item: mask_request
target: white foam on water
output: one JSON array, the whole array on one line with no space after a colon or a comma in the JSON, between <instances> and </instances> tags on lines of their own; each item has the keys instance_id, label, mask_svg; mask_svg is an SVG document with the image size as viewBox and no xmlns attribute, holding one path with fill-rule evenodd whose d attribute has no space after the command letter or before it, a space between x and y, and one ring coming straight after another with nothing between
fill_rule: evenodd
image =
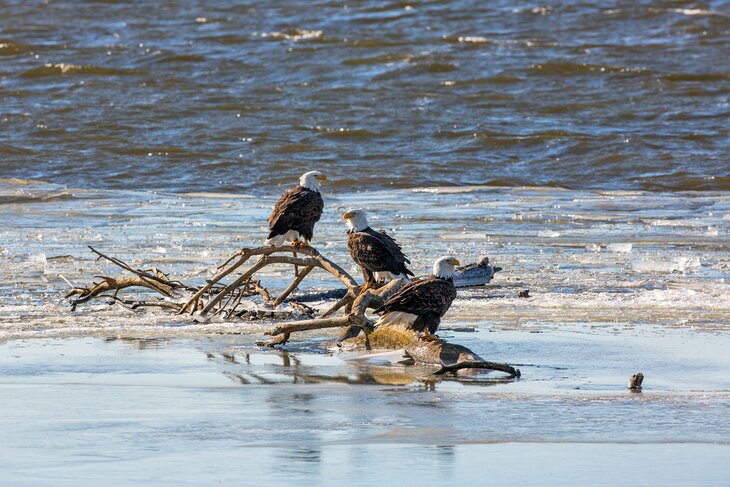
<instances>
[{"instance_id":1,"label":"white foam on water","mask_svg":"<svg viewBox=\"0 0 730 487\"><path fill-rule=\"evenodd\" d=\"M631 253L633 245L632 243L611 243L606 245L606 249L610 252L621 253Z\"/></svg>"}]
</instances>

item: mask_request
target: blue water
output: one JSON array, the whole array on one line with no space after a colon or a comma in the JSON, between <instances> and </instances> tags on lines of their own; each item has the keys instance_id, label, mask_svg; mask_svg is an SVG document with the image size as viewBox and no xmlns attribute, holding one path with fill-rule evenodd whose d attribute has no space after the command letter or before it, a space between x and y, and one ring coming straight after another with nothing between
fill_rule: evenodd
<instances>
[{"instance_id":1,"label":"blue water","mask_svg":"<svg viewBox=\"0 0 730 487\"><path fill-rule=\"evenodd\" d=\"M0 176L46 180L78 187L183 191L268 192L291 183L306 169L324 170L339 190L467 184L562 186L571 188L696 189L730 189L730 55L730 6L725 1L555 2L527 5L506 1L364 1L349 4L327 0L308 2L177 2L164 0L152 6L144 3L6 2L0 7Z\"/></svg>"}]
</instances>

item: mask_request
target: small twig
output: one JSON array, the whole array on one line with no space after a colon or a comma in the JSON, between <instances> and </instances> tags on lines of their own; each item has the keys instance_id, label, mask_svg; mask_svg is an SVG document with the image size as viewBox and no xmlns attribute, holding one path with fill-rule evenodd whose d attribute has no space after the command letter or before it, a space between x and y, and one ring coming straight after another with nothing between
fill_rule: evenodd
<instances>
[{"instance_id":1,"label":"small twig","mask_svg":"<svg viewBox=\"0 0 730 487\"><path fill-rule=\"evenodd\" d=\"M333 314L341 308L347 304L353 302L354 300L353 296L349 292L339 300L330 308L322 314L321 318L325 318Z\"/></svg>"},{"instance_id":2,"label":"small twig","mask_svg":"<svg viewBox=\"0 0 730 487\"><path fill-rule=\"evenodd\" d=\"M219 270L226 266L233 260L237 257L241 256L246 255L249 249L244 248L233 254L223 263L219 265L216 269Z\"/></svg>"},{"instance_id":3,"label":"small twig","mask_svg":"<svg viewBox=\"0 0 730 487\"><path fill-rule=\"evenodd\" d=\"M78 287L73 284L61 274L57 274L57 276L63 280L65 282L73 289L77 288Z\"/></svg>"},{"instance_id":4,"label":"small twig","mask_svg":"<svg viewBox=\"0 0 730 487\"><path fill-rule=\"evenodd\" d=\"M317 311L313 308L305 304L296 302L297 301L293 301L288 304L298 310L302 313L309 316L313 316L316 312Z\"/></svg>"},{"instance_id":5,"label":"small twig","mask_svg":"<svg viewBox=\"0 0 730 487\"><path fill-rule=\"evenodd\" d=\"M146 301L124 300L114 295L111 296L108 296L113 300L126 308L133 310L142 307L155 307L168 308L176 310L180 308L181 305L179 304L167 301Z\"/></svg>"},{"instance_id":6,"label":"small twig","mask_svg":"<svg viewBox=\"0 0 730 487\"><path fill-rule=\"evenodd\" d=\"M311 265L304 268L300 273L299 271L293 281L280 296L273 301L272 306L277 306L281 304L298 286L307 275L314 269L315 265Z\"/></svg>"}]
</instances>

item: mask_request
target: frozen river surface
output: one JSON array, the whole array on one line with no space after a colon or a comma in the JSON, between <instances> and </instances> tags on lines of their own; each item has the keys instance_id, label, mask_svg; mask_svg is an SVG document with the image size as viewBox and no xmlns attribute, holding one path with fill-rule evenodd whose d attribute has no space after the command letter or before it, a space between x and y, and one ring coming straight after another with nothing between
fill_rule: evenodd
<instances>
[{"instance_id":1,"label":"frozen river surface","mask_svg":"<svg viewBox=\"0 0 730 487\"><path fill-rule=\"evenodd\" d=\"M62 297L68 286L60 276L78 284L118 270L94 261L87 244L143 268L154 265L184 281L201 283L232 251L261 242L272 198L221 195L77 190L43 183L16 180L0 182L0 218L7 223L0 238L0 425L0 482L4 485L134 485L285 484L295 477L300 485L365 485L375 483L441 485L455 481L499 485L724 485L730 475L726 460L730 452L730 196L726 193L663 193L572 191L557 189L476 187L325 194L327 206L314 243L323 253L357 275L344 246L342 211L356 207L371 208L373 225L393 232L403 244L417 274L427 272L434 257L449 251L469 263L484 254L504 270L486 287L461 290L439 333L446 340L466 345L485 358L517 364L524 375L519 381L503 381L497 373L434 379L431 369L346 360L320 346L332 336L322 331L297 337L281 351L260 350L254 344L271 322L218 322L200 325L159 310L133 311L101 303L71 309ZM627 392L626 378L641 370L646 376L644 393ZM284 286L290 271L273 269L263 279L274 288ZM328 276L316 273L311 283L319 289L338 287ZM530 299L515 296L529 288Z\"/></svg>"}]
</instances>

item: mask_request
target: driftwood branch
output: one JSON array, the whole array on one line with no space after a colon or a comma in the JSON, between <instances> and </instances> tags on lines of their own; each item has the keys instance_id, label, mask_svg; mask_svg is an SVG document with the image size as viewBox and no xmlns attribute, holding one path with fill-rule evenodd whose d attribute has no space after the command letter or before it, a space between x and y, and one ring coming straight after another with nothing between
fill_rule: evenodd
<instances>
[{"instance_id":1,"label":"driftwood branch","mask_svg":"<svg viewBox=\"0 0 730 487\"><path fill-rule=\"evenodd\" d=\"M175 290L182 289L193 293L183 302L169 301L164 307L159 302L120 298L115 301L135 308L144 307L163 307L173 309L179 314L199 314L198 320L205 320L208 316L216 314L228 317L246 315L239 309L244 297L259 295L274 307L281 305L301 284L314 269L324 269L346 286L350 295L358 286L356 281L338 265L320 254L312 247L267 247L245 248L233 254L217 269L217 273L202 286L192 286L170 279L168 275L156 269L142 270L134 268L120 259L105 254L91 247L91 251L101 258L134 275L130 277L102 277L101 281L87 287L74 287L66 297L80 296L71 302L73 307L99 297L108 297L126 288L141 287L154 291L167 298L175 298ZM302 267L292 283L276 298L254 277L261 269L267 266L281 264ZM238 271L255 256L256 262L230 282L224 284L224 280ZM302 305L295 308L306 314L312 314L313 309Z\"/></svg>"},{"instance_id":2,"label":"driftwood branch","mask_svg":"<svg viewBox=\"0 0 730 487\"><path fill-rule=\"evenodd\" d=\"M234 264L224 269L217 274L204 286L195 292L191 298L186 302L180 310L179 314L183 313L192 306L192 311L195 311L196 305L201 297L222 279L241 266L249 259L251 255L245 251L249 249L243 249L232 256L221 266L217 269L224 267L238 256L239 258Z\"/></svg>"},{"instance_id":3,"label":"driftwood branch","mask_svg":"<svg viewBox=\"0 0 730 487\"><path fill-rule=\"evenodd\" d=\"M278 325L273 329L263 333L266 335L272 336L314 330L339 327L345 326L349 324L349 320L348 317L336 317L334 318L330 318L306 320L295 322L290 322Z\"/></svg>"},{"instance_id":4,"label":"driftwood branch","mask_svg":"<svg viewBox=\"0 0 730 487\"><path fill-rule=\"evenodd\" d=\"M504 371L514 377L519 377L520 371L508 365L486 361L465 347L438 340L426 341L406 327L393 325L376 327L366 314L367 310L376 308L401 288L406 281L395 280L380 288L363 291L346 271L311 247L272 247L244 248L234 254L218 267L216 275L201 286L191 286L172 279L158 269L137 270L119 259L90 248L98 257L114 264L133 275L119 278L105 277L87 287L74 287L65 297L78 297L70 302L73 307L96 298L108 298L128 308L155 307L172 309L180 314L197 312L202 319L217 313L228 319L234 316L256 318L247 310L239 310L244 297L260 295L265 302L277 306L284 302L315 269L322 269L340 281L347 289L345 294L319 318L299 321L282 323L266 333L274 338L262 344L272 346L286 343L294 333L331 328L341 328L341 345L343 349L403 349L413 363L438 365L437 375L464 369L488 369ZM254 276L266 266L282 264L301 267L294 280L275 300ZM157 293L167 299L149 301L117 297L120 291L133 287L143 288ZM476 272L484 274L486 267L481 265L469 270L471 282L480 282ZM183 300L175 293L180 289L193 293ZM304 305L299 305L303 314L311 314L314 310ZM258 257L253 264L241 272L244 265L254 257ZM331 316L344 307L346 315L337 317ZM226 284L224 280L238 272L237 276ZM263 313L274 317L274 310Z\"/></svg>"},{"instance_id":5,"label":"driftwood branch","mask_svg":"<svg viewBox=\"0 0 730 487\"><path fill-rule=\"evenodd\" d=\"M352 303L351 308L346 317L332 318L324 318L284 323L264 333L268 335L279 335L325 328L346 327L341 335L356 336L362 331L372 329L374 325L365 315L366 309L377 307L388 297L398 291L406 281L397 279L376 290L369 290L357 296ZM348 301L349 293L325 314L331 314L332 310L344 306ZM272 341L261 343L270 347ZM276 344L283 343L277 339Z\"/></svg>"},{"instance_id":6,"label":"driftwood branch","mask_svg":"<svg viewBox=\"0 0 730 487\"><path fill-rule=\"evenodd\" d=\"M512 377L520 378L521 374L520 370L506 364L488 361L465 361L448 365L444 365L433 374L436 375L441 375L450 372L454 372L463 369L487 369L500 371L508 373Z\"/></svg>"},{"instance_id":7,"label":"driftwood branch","mask_svg":"<svg viewBox=\"0 0 730 487\"><path fill-rule=\"evenodd\" d=\"M272 306L277 306L281 304L299 285L302 281L315 267L314 265L310 265L297 274L294 280L286 290L282 292L282 293L272 304Z\"/></svg>"},{"instance_id":8,"label":"driftwood branch","mask_svg":"<svg viewBox=\"0 0 730 487\"><path fill-rule=\"evenodd\" d=\"M80 297L71 301L72 310L75 310L76 306L98 297L109 297L108 293L113 292L115 293L123 289L131 287L141 287L156 291L164 296L171 297L173 286L155 281L135 275L134 276L119 278L101 277L101 282L96 283L88 287L76 287L64 296L68 299L75 295Z\"/></svg>"},{"instance_id":9,"label":"driftwood branch","mask_svg":"<svg viewBox=\"0 0 730 487\"><path fill-rule=\"evenodd\" d=\"M345 306L352 303L355 299L352 294L352 293L348 292L341 298L331 307L322 314L322 318L327 317L333 314L340 309Z\"/></svg>"},{"instance_id":10,"label":"driftwood branch","mask_svg":"<svg viewBox=\"0 0 730 487\"><path fill-rule=\"evenodd\" d=\"M165 274L155 268L146 271L132 268L124 262L114 257L108 256L98 251L89 245L88 248L94 253L98 255L98 259L104 259L136 275L142 279L151 281L174 288L177 287L186 287L181 281L170 281L167 274Z\"/></svg>"}]
</instances>

